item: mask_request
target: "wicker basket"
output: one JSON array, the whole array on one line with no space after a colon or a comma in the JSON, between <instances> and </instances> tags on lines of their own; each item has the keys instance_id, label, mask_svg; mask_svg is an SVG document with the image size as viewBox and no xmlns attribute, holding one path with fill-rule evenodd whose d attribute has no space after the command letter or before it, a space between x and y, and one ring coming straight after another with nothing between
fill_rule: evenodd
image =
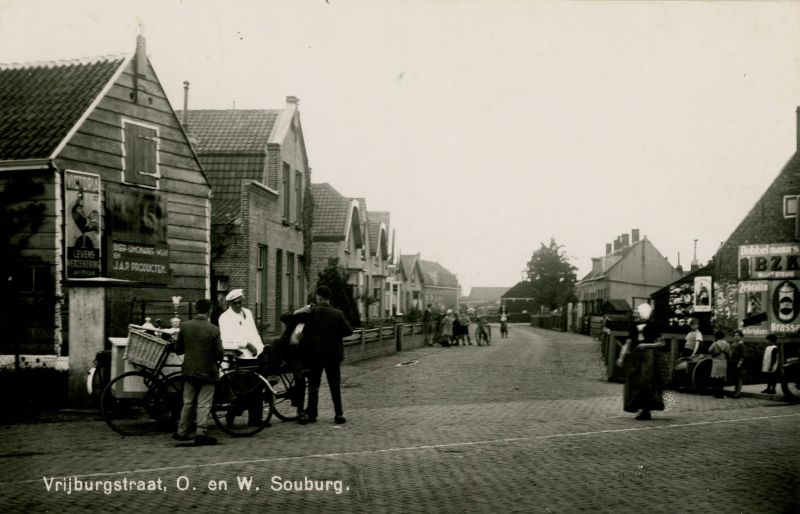
<instances>
[{"instance_id":1,"label":"wicker basket","mask_svg":"<svg viewBox=\"0 0 800 514\"><path fill-rule=\"evenodd\" d=\"M125 359L131 363L140 366L151 369L155 369L162 358L168 351L168 346L169 342L147 332L129 326L128 346L125 355Z\"/></svg>"}]
</instances>

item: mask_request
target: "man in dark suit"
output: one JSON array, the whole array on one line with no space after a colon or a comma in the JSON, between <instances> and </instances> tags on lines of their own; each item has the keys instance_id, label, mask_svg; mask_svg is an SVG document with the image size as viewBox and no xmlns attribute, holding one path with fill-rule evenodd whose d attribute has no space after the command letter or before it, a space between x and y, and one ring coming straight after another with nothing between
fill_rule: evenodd
<instances>
[{"instance_id":1,"label":"man in dark suit","mask_svg":"<svg viewBox=\"0 0 800 514\"><path fill-rule=\"evenodd\" d=\"M341 378L340 365L344 356L342 338L352 334L352 328L342 312L329 304L331 293L329 288L323 285L318 287L316 291L316 305L312 306L303 333L303 338L308 352L307 359L309 370L308 378L309 392L306 414L308 422L313 423L317 419L318 396L322 372L324 368L334 407L336 424L342 424L346 422L343 413L341 394Z\"/></svg>"},{"instance_id":2,"label":"man in dark suit","mask_svg":"<svg viewBox=\"0 0 800 514\"><path fill-rule=\"evenodd\" d=\"M219 329L209 322L208 316L212 303L206 299L200 299L195 303L196 314L193 319L185 322L181 325L177 343L176 354L184 354L182 373L184 378L183 405L178 430L173 437L178 440L190 440L188 430L194 416L197 428L194 443L200 445L215 444L217 439L207 434L208 417L212 404L216 382L219 380L219 364L223 356L222 344Z\"/></svg>"}]
</instances>

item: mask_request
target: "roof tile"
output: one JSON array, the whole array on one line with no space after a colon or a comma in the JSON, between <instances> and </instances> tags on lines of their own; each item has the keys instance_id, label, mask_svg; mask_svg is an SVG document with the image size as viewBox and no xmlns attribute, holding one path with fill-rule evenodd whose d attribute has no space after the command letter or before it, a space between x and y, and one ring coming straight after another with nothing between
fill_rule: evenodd
<instances>
[{"instance_id":1,"label":"roof tile","mask_svg":"<svg viewBox=\"0 0 800 514\"><path fill-rule=\"evenodd\" d=\"M282 110L194 110L190 109L184 124L190 134L197 138L197 149L199 154L216 153L265 153L268 140ZM182 111L178 111L179 115L183 120Z\"/></svg>"},{"instance_id":2,"label":"roof tile","mask_svg":"<svg viewBox=\"0 0 800 514\"><path fill-rule=\"evenodd\" d=\"M58 63L33 63L0 66L0 160L40 159L49 157L108 83L125 60L123 56L98 58L90 61L66 61Z\"/></svg>"}]
</instances>

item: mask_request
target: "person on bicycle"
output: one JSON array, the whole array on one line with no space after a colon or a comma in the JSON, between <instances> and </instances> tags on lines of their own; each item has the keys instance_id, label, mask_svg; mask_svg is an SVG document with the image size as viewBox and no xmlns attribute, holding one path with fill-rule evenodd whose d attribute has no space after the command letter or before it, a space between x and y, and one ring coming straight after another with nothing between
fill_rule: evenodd
<instances>
[{"instance_id":1,"label":"person on bicycle","mask_svg":"<svg viewBox=\"0 0 800 514\"><path fill-rule=\"evenodd\" d=\"M233 289L225 296L228 307L219 317L219 327L221 334L223 349L228 350L239 350L239 355L236 362L238 366L249 367L256 367L260 366L259 355L264 351L264 346L255 323L255 319L251 311L243 306L244 293L242 289ZM253 397L248 408L250 425L256 426L262 424L263 406L263 399ZM236 416L231 411L230 416Z\"/></svg>"},{"instance_id":2,"label":"person on bicycle","mask_svg":"<svg viewBox=\"0 0 800 514\"><path fill-rule=\"evenodd\" d=\"M216 444L216 439L207 433L207 422L213 399L215 386L219 379L219 363L224 357L219 328L210 323L208 316L212 303L206 299L200 299L195 304L196 314L193 319L183 323L177 339L176 353L184 356L182 367L182 374L184 378L183 403L177 432L172 437L178 440L190 440L189 429L193 416L196 421L196 434L193 441L198 445Z\"/></svg>"},{"instance_id":3,"label":"person on bicycle","mask_svg":"<svg viewBox=\"0 0 800 514\"><path fill-rule=\"evenodd\" d=\"M290 310L281 315L280 319L285 324L285 328L278 342L278 347L274 355L276 360L283 361L294 377L293 391L291 397L291 404L297 408L297 423L304 425L309 422L304 408L305 402L308 349L303 337L304 326L308 319L311 308L315 301L311 296L308 305L294 311Z\"/></svg>"}]
</instances>

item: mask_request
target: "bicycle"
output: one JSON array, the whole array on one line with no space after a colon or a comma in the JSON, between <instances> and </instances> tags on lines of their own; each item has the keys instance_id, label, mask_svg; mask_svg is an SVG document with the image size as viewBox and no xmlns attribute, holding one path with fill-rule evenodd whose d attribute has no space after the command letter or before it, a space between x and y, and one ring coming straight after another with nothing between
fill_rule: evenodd
<instances>
[{"instance_id":1,"label":"bicycle","mask_svg":"<svg viewBox=\"0 0 800 514\"><path fill-rule=\"evenodd\" d=\"M267 366L263 368L256 366L239 366L236 362L237 351L226 351L226 360L228 367L224 369L221 377L216 386L214 400L212 404L211 415L216 425L224 432L234 437L252 436L270 425L270 420L273 414L283 421L292 421L297 418L296 407L293 403L295 382L295 374L284 366ZM265 409L267 413L266 418L262 417ZM255 419L257 415L263 419Z\"/></svg>"},{"instance_id":2,"label":"bicycle","mask_svg":"<svg viewBox=\"0 0 800 514\"><path fill-rule=\"evenodd\" d=\"M100 408L102 416L111 429L124 436L143 435L161 427L173 428L179 418L182 404L183 378L179 371L167 375L163 372L171 347L171 342L160 337L160 334L174 335L174 330L148 330L136 325L129 325L128 344L124 359L138 369L123 373L112 380L106 385L100 397Z\"/></svg>"}]
</instances>

